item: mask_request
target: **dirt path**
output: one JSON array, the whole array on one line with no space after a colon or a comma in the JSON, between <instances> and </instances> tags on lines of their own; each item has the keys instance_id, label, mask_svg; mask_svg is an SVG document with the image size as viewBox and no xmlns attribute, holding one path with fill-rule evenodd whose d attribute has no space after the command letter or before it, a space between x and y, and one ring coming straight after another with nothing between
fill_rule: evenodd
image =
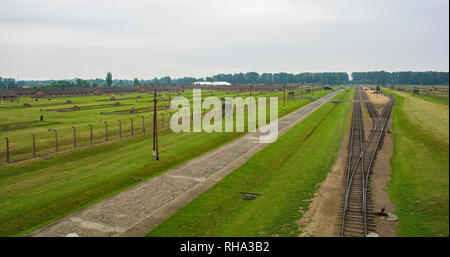
<instances>
[{"instance_id":1,"label":"dirt path","mask_svg":"<svg viewBox=\"0 0 450 257\"><path fill-rule=\"evenodd\" d=\"M343 139L338 153L338 157L330 172L324 182L317 185L321 187L320 188L312 200L307 211L298 222L300 226L300 236L305 237L311 236L326 237L335 237L339 236L338 230L339 232L340 217L339 215L342 211L342 204L345 192L346 164L348 153L348 149L349 133L346 133Z\"/></svg>"},{"instance_id":2,"label":"dirt path","mask_svg":"<svg viewBox=\"0 0 450 257\"><path fill-rule=\"evenodd\" d=\"M101 201L73 214L67 216L40 229L31 232L26 236L65 236L69 235L88 236L142 236L191 201L200 194L211 187L245 162L257 152L268 145L259 143L258 138L262 133L254 132L240 138L164 173L159 176L143 182L134 187ZM308 116L341 91L341 89L319 99L279 119L278 126L279 135L284 133Z\"/></svg>"},{"instance_id":3,"label":"dirt path","mask_svg":"<svg viewBox=\"0 0 450 257\"><path fill-rule=\"evenodd\" d=\"M383 144L378 153L373 167L370 179L370 183L375 211L380 211L382 205L384 206L386 211L391 213L395 213L396 208L394 204L391 200L386 190L388 184L391 179L391 171L390 160L393 154L393 147L394 143L392 134L386 133L383 140ZM375 217L376 232L382 237L393 237L397 235L396 231L397 221L387 221L385 217ZM387 129L392 129L392 115L387 123Z\"/></svg>"}]
</instances>

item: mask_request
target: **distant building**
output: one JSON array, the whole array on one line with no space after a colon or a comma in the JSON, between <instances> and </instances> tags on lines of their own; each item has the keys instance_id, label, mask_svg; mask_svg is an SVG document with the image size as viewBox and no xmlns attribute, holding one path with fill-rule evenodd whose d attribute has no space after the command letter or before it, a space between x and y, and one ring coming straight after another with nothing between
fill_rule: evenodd
<instances>
[{"instance_id":1,"label":"distant building","mask_svg":"<svg viewBox=\"0 0 450 257\"><path fill-rule=\"evenodd\" d=\"M223 81L216 81L212 82L206 81L197 81L199 82L194 82L193 85L197 85L214 86L227 86L231 85L231 83Z\"/></svg>"},{"instance_id":2,"label":"distant building","mask_svg":"<svg viewBox=\"0 0 450 257\"><path fill-rule=\"evenodd\" d=\"M33 98L47 98L58 97L79 96L84 96L89 95L93 92L93 88L85 87L87 88L81 87L73 87L61 88L45 87L37 90L30 96Z\"/></svg>"},{"instance_id":3,"label":"distant building","mask_svg":"<svg viewBox=\"0 0 450 257\"><path fill-rule=\"evenodd\" d=\"M4 100L6 101L11 100L15 100L17 99L17 95L12 91L8 89L6 89L0 88L0 100L4 101Z\"/></svg>"},{"instance_id":4,"label":"distant building","mask_svg":"<svg viewBox=\"0 0 450 257\"><path fill-rule=\"evenodd\" d=\"M92 92L93 95L100 95L119 94L132 93L137 92L138 88L129 86L129 87L124 86L120 86L118 87L98 87L93 91Z\"/></svg>"},{"instance_id":5,"label":"distant building","mask_svg":"<svg viewBox=\"0 0 450 257\"><path fill-rule=\"evenodd\" d=\"M27 97L32 95L39 89L23 87L21 88L16 88L10 89L19 97Z\"/></svg>"}]
</instances>

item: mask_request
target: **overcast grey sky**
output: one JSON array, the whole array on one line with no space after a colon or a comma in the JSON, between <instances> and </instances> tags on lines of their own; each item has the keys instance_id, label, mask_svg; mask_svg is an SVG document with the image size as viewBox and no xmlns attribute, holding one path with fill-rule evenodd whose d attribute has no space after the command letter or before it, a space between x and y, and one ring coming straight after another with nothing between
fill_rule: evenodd
<instances>
[{"instance_id":1,"label":"overcast grey sky","mask_svg":"<svg viewBox=\"0 0 450 257\"><path fill-rule=\"evenodd\" d=\"M277 72L362 71L377 70L400 71L410 70L417 71L449 71L449 0L323 0L305 1L283 0L152 0L145 1L133 0L0 0L0 76L27 79L104 78L107 71L111 71L114 78L151 78L169 75L173 77L190 76L198 77L221 73L248 72Z\"/></svg>"}]
</instances>

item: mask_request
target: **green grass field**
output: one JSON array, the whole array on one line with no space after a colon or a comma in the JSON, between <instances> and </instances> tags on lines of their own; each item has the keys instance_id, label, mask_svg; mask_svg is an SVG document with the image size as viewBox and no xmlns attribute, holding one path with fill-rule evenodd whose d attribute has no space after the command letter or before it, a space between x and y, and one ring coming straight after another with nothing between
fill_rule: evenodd
<instances>
[{"instance_id":1,"label":"green grass field","mask_svg":"<svg viewBox=\"0 0 450 257\"><path fill-rule=\"evenodd\" d=\"M11 162L17 161L33 157L33 141L32 133L36 134L36 155L45 155L55 151L55 132L48 129L56 129L58 138L58 151L73 149L73 127L76 127L76 140L77 146L88 146L90 142L90 132L88 124L92 124L93 130L93 143L103 143L106 139L105 121L108 125L108 140L119 139L119 120L121 121L122 137L130 136L133 127L133 135L143 134L143 118L146 132L150 132L152 128L153 113L149 110L153 105L153 96L149 94L136 93L116 96L116 100L110 102L110 96L89 96L54 98L50 103L45 99L41 99L37 102L32 101L28 98L21 98L18 103L3 103L0 107L0 129L0 136L9 138L9 153ZM174 110L160 110L158 114L158 128L169 128L170 117ZM289 112L307 102L308 100L289 100L287 102L287 109L283 110L279 105L280 112ZM203 91L202 98L212 95L219 97L236 96L235 92L225 93L227 92ZM281 105L283 92L254 92L253 95L259 97L266 97L273 96L278 97ZM0 143L0 164L6 163L6 142L2 137ZM160 95L158 104L159 108L166 108L168 96L167 92ZM75 105L79 106L81 110L63 111L65 112L51 111L66 108L71 108ZM192 100L192 90L187 90L180 95ZM317 91L307 96L322 97L327 91ZM131 108L140 109L145 108L144 112L133 114L128 112ZM111 105L116 102L120 102L120 106L97 106L106 104ZM32 107L22 108L24 102L30 103ZM40 114L44 115L45 122L39 122ZM249 93L238 93L242 97L247 97ZM170 93L172 99L178 94ZM69 99L73 104L64 104ZM297 95L302 91L296 90ZM37 105L44 105L48 107L41 107ZM120 115L117 111L123 111ZM9 130L6 128L14 128Z\"/></svg>"},{"instance_id":2,"label":"green grass field","mask_svg":"<svg viewBox=\"0 0 450 257\"><path fill-rule=\"evenodd\" d=\"M400 91L407 92L411 95L413 95L412 91L415 88L419 90L419 94L414 94L415 97L419 97L423 99L432 101L443 104L448 104L449 102L449 86L427 86L405 85L397 85L393 86L390 86L390 89ZM437 89L435 90L432 89Z\"/></svg>"},{"instance_id":3,"label":"green grass field","mask_svg":"<svg viewBox=\"0 0 450 257\"><path fill-rule=\"evenodd\" d=\"M395 91L388 91L396 100L393 112L394 154L391 160L392 172L392 179L388 187L388 191L397 208L397 214L399 218L398 236L449 236L449 105L426 100L421 97L412 96L408 93Z\"/></svg>"},{"instance_id":4,"label":"green grass field","mask_svg":"<svg viewBox=\"0 0 450 257\"><path fill-rule=\"evenodd\" d=\"M336 159L343 136L349 128L351 115L351 102L343 102L338 104L327 103L285 134L279 137L277 141L256 154L244 164L151 231L147 236L297 236L301 228L296 223L302 216L299 208L307 209L309 204L306 200L312 198L318 188L316 185L325 179ZM241 198L240 192L250 192L262 194L254 200L245 200ZM335 99L352 99L352 92L348 90L339 94Z\"/></svg>"},{"instance_id":5,"label":"green grass field","mask_svg":"<svg viewBox=\"0 0 450 257\"><path fill-rule=\"evenodd\" d=\"M240 136L245 133L174 133L168 129L161 131L159 139L161 160L157 161L152 158L152 138L150 134L134 136L91 147L81 148L15 164L0 166L0 224L0 236L21 235L31 230L89 205L161 173L186 161L213 149ZM65 112L55 113L56 117L48 118L61 121L57 128L62 131L65 125L70 125L70 119L77 119L80 126L94 121L100 117L99 110L81 110L72 112L73 117L67 118ZM286 103L286 110L282 110L282 104L279 103L280 117L311 102L307 99L297 100L288 99ZM23 113L14 119L10 117L8 122L15 122L28 119L35 114L26 112L31 109L19 109ZM19 134L31 133L32 129L21 129L10 132ZM12 110L1 110L0 115L7 117ZM330 91L319 91L315 93L317 97L330 93ZM71 129L66 136L71 137ZM275 96L282 94L276 91ZM10 134L2 133L13 138ZM111 120L117 116L110 116ZM41 110L31 110L37 112Z\"/></svg>"}]
</instances>

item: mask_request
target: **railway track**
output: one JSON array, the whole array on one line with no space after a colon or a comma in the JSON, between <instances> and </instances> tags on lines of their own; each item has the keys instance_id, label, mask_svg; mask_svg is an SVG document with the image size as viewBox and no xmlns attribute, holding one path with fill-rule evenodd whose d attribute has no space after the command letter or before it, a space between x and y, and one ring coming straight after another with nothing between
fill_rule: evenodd
<instances>
[{"instance_id":1,"label":"railway track","mask_svg":"<svg viewBox=\"0 0 450 257\"><path fill-rule=\"evenodd\" d=\"M373 123L374 125L379 117L379 114L376 109L372 103L369 99L365 91L361 93L361 95L364 102L365 102L366 106L367 109L371 118L372 118Z\"/></svg>"},{"instance_id":2,"label":"railway track","mask_svg":"<svg viewBox=\"0 0 450 257\"><path fill-rule=\"evenodd\" d=\"M375 233L375 214L370 189L370 177L371 171L377 152L381 145L384 135L385 128L391 112L394 101L392 98L385 106L380 115L369 100L365 92L357 87L355 93L355 97L353 105L353 110L349 144L349 153L347 163L345 194L342 216L342 220L340 236L366 236L371 233ZM365 102L370 115L373 121L373 126L370 134L366 141L364 135L364 127L362 115L361 101Z\"/></svg>"}]
</instances>

